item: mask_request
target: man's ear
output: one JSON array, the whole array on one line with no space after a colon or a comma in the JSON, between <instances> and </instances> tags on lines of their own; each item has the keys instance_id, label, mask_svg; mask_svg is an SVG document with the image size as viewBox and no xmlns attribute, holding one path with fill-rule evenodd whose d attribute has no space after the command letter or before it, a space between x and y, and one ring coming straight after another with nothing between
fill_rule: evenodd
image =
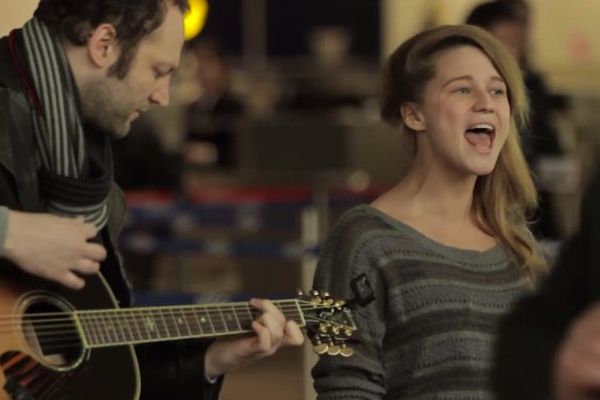
<instances>
[{"instance_id":1,"label":"man's ear","mask_svg":"<svg viewBox=\"0 0 600 400\"><path fill-rule=\"evenodd\" d=\"M401 116L403 121L406 126L412 130L417 132L426 130L426 124L425 118L418 105L412 101L408 103L403 103L400 108Z\"/></svg>"},{"instance_id":2,"label":"man's ear","mask_svg":"<svg viewBox=\"0 0 600 400\"><path fill-rule=\"evenodd\" d=\"M101 68L106 68L112 65L118 58L119 53L116 28L111 24L103 23L90 32L87 44L88 55L92 63Z\"/></svg>"}]
</instances>

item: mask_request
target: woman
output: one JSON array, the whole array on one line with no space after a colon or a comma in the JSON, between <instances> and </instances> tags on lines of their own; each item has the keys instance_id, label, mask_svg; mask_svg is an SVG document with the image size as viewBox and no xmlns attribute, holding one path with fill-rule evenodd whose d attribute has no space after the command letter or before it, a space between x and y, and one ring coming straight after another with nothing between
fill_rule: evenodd
<instances>
[{"instance_id":1,"label":"woman","mask_svg":"<svg viewBox=\"0 0 600 400\"><path fill-rule=\"evenodd\" d=\"M526 223L525 212L536 204L536 192L519 144L518 128L526 122L527 100L518 65L505 48L490 35L479 28L468 26L445 26L418 34L400 46L389 58L384 75L382 117L389 123L400 128L414 143L414 159L403 179L371 204L352 209L340 218L323 249L316 274L314 287L328 290L335 298L357 297L356 283L366 281L374 291L374 301L354 311L358 329L352 358L322 357L314 368L315 387L321 399L486 399L491 397L488 376L491 362L490 357L498 321L518 295L527 290L545 265Z\"/></svg>"}]
</instances>

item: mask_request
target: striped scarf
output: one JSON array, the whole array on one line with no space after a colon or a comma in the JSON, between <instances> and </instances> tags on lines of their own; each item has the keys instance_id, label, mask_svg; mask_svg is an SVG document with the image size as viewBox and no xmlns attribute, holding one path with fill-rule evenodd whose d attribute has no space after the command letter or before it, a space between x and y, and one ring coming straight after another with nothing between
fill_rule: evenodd
<instances>
[{"instance_id":1,"label":"striped scarf","mask_svg":"<svg viewBox=\"0 0 600 400\"><path fill-rule=\"evenodd\" d=\"M78 94L64 50L45 25L35 17L26 23L22 31L22 37L25 49L24 56L40 107L33 121L41 167L40 177L40 189L49 212L65 216L84 216L85 220L95 224L100 230L108 220L107 201L112 181L109 137L104 136L95 144L98 148L91 149L92 143L86 143L86 138L79 113Z\"/></svg>"}]
</instances>

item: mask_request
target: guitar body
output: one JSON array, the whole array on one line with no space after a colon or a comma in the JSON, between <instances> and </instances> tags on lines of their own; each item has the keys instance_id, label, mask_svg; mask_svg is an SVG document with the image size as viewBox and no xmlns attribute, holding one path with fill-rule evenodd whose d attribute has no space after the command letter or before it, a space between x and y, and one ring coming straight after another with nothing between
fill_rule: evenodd
<instances>
[{"instance_id":1,"label":"guitar body","mask_svg":"<svg viewBox=\"0 0 600 400\"><path fill-rule=\"evenodd\" d=\"M61 319L58 323L52 321L52 313L67 311L117 308L116 300L106 281L100 274L86 279L86 287L79 291L73 291L47 281L35 278L14 268L0 271L0 400L18 399L37 400L134 400L139 398L140 386L139 368L132 345L87 349L82 345L76 322ZM48 321L41 323L32 324L27 315L48 313ZM50 329L60 334L49 340L43 335Z\"/></svg>"}]
</instances>

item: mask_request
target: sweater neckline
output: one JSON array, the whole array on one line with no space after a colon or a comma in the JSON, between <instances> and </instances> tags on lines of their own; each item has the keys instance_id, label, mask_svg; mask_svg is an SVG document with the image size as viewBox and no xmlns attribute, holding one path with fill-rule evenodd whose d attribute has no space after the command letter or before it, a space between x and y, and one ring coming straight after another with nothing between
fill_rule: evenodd
<instances>
[{"instance_id":1,"label":"sweater neckline","mask_svg":"<svg viewBox=\"0 0 600 400\"><path fill-rule=\"evenodd\" d=\"M469 264L476 264L483 263L485 264L506 261L507 254L504 247L498 243L488 249L484 250L466 249L447 245L429 237L410 225L395 218L368 204L364 204L357 207L361 210L383 221L394 228L410 237L416 241L437 252L453 259L460 260Z\"/></svg>"}]
</instances>

